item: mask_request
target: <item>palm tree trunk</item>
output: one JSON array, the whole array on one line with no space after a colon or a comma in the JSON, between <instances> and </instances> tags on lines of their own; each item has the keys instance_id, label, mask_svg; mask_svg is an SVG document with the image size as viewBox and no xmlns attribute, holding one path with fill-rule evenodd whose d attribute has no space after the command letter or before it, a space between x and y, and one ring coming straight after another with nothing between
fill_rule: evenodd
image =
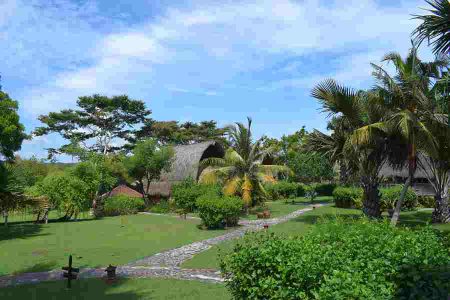
<instances>
[{"instance_id":1,"label":"palm tree trunk","mask_svg":"<svg viewBox=\"0 0 450 300\"><path fill-rule=\"evenodd\" d=\"M348 184L349 171L345 163L343 162L339 162L339 180L341 185L345 185Z\"/></svg>"},{"instance_id":2,"label":"palm tree trunk","mask_svg":"<svg viewBox=\"0 0 450 300\"><path fill-rule=\"evenodd\" d=\"M378 186L378 182L366 177L362 177L363 199L363 213L367 216L373 218L381 218L380 199L380 195Z\"/></svg>"},{"instance_id":3,"label":"palm tree trunk","mask_svg":"<svg viewBox=\"0 0 450 300\"><path fill-rule=\"evenodd\" d=\"M435 194L435 207L432 216L432 222L435 223L446 223L450 222L450 211L448 201L448 188L446 185L443 190Z\"/></svg>"}]
</instances>

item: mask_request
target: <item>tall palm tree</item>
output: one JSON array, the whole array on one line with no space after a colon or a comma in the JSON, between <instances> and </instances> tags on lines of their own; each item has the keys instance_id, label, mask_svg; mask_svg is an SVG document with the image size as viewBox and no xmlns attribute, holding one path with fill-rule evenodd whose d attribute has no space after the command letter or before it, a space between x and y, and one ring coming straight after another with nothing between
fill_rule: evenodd
<instances>
[{"instance_id":1,"label":"tall palm tree","mask_svg":"<svg viewBox=\"0 0 450 300\"><path fill-rule=\"evenodd\" d=\"M375 94L369 93L362 91L355 91L350 88L339 85L333 80L329 79L317 85L312 91L312 96L317 99L322 104L324 111L335 117L333 122L334 132L332 136L328 137L324 134L315 131L310 138L312 146L316 145L315 150L331 155L333 159L350 162L349 166L360 175L360 183L363 189L363 212L370 217L381 217L380 202L380 195L378 187L380 182L379 172L386 159L386 139L383 137L378 138L373 134L371 142L359 143L357 138L353 134L356 130L365 126L379 122L384 115L382 99ZM369 130L375 130L373 125Z\"/></svg>"},{"instance_id":2,"label":"tall palm tree","mask_svg":"<svg viewBox=\"0 0 450 300\"><path fill-rule=\"evenodd\" d=\"M419 44L427 39L429 44L433 45L433 52L436 54L442 54L447 55L450 51L450 1L446 0L428 0L426 1L432 8L427 11L431 14L423 15L416 15L415 18L420 20L423 22L413 31L413 35Z\"/></svg>"},{"instance_id":3,"label":"tall palm tree","mask_svg":"<svg viewBox=\"0 0 450 300\"><path fill-rule=\"evenodd\" d=\"M228 126L228 133L231 146L226 152L224 158L210 158L202 161L202 165L210 168L205 170L199 178L199 182L204 183L223 183L223 191L225 195L240 195L243 199L246 210L251 206L255 204L266 195L263 185L264 182L270 182L275 180L275 176L280 173L288 174L290 171L288 167L277 165L263 165L262 161L271 152L262 148L262 138L253 143L251 127L252 121L249 117L247 127L241 123L236 123L236 126Z\"/></svg>"},{"instance_id":4,"label":"tall palm tree","mask_svg":"<svg viewBox=\"0 0 450 300\"><path fill-rule=\"evenodd\" d=\"M413 45L410 51L404 60L400 54L394 52L386 54L381 61L393 64L396 70L396 75L392 78L383 67L373 64L374 71L373 74L379 84L374 88L375 92L383 98L387 113L383 121L372 124L357 132L360 136L365 135L369 141L370 130L376 128L385 131L395 132L399 137L407 142L408 146L408 153L406 159L408 163L408 176L401 193L400 199L397 203L392 217L391 224L395 226L398 220L402 203L408 188L412 183L417 165L417 148L421 149L432 155L436 152L436 145L433 135L426 126L427 120L434 118L430 111L430 102L427 95L434 78L438 78L440 67L445 66L446 62L442 60L427 63L420 60L417 55L417 48Z\"/></svg>"}]
</instances>

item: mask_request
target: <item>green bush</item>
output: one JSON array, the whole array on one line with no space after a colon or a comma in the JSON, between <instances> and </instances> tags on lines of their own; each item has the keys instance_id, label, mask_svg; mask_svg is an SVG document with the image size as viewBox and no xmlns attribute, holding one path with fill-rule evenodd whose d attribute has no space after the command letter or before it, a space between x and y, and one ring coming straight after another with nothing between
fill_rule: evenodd
<instances>
[{"instance_id":1,"label":"green bush","mask_svg":"<svg viewBox=\"0 0 450 300\"><path fill-rule=\"evenodd\" d=\"M234 247L234 251L222 257L221 270L227 280L226 284L235 299L387 299L447 299L450 288L449 268L450 260L449 253L436 233L430 227L415 231L390 227L388 223L370 221L366 219L341 221L337 220L327 221L317 225L306 236L289 238L266 234L250 234Z\"/></svg>"},{"instance_id":2,"label":"green bush","mask_svg":"<svg viewBox=\"0 0 450 300\"><path fill-rule=\"evenodd\" d=\"M197 204L199 215L202 220L203 225L209 228L221 228L225 226L229 227L237 225L243 206L243 202L241 198L237 197L223 197L215 195L203 195L197 200Z\"/></svg>"},{"instance_id":3,"label":"green bush","mask_svg":"<svg viewBox=\"0 0 450 300\"><path fill-rule=\"evenodd\" d=\"M316 186L316 191L319 197L320 196L332 196L333 194L334 189L336 188L336 184L332 183L318 183L314 186Z\"/></svg>"},{"instance_id":4,"label":"green bush","mask_svg":"<svg viewBox=\"0 0 450 300\"><path fill-rule=\"evenodd\" d=\"M196 202L199 197L203 195L211 195L215 196L220 195L221 191L220 187L216 185L212 185L198 184L194 180L190 179L186 179L180 183L173 185L172 190L172 197L177 207L178 208L183 210L186 212L192 212L197 210Z\"/></svg>"},{"instance_id":5,"label":"green bush","mask_svg":"<svg viewBox=\"0 0 450 300\"><path fill-rule=\"evenodd\" d=\"M175 209L169 200L161 200L160 202L153 205L148 209L150 212L157 213L162 213L160 214L168 213L174 210Z\"/></svg>"},{"instance_id":6,"label":"green bush","mask_svg":"<svg viewBox=\"0 0 450 300\"><path fill-rule=\"evenodd\" d=\"M400 197L402 186L398 185L399 186L395 186L387 188L380 188L381 197L380 202L382 210L386 210L395 208L395 204ZM410 188L408 188L404 200L402 204L402 210L412 210L416 208L418 204L417 197L416 193Z\"/></svg>"},{"instance_id":7,"label":"green bush","mask_svg":"<svg viewBox=\"0 0 450 300\"><path fill-rule=\"evenodd\" d=\"M305 195L305 189L304 184L285 181L278 181L278 182L267 184L265 185L265 189L267 193L269 198L272 200L285 199L289 198L302 197Z\"/></svg>"},{"instance_id":8,"label":"green bush","mask_svg":"<svg viewBox=\"0 0 450 300\"><path fill-rule=\"evenodd\" d=\"M363 192L361 188L357 187L336 187L333 192L333 196L335 204L336 207L343 208L361 208L362 206L362 198Z\"/></svg>"},{"instance_id":9,"label":"green bush","mask_svg":"<svg viewBox=\"0 0 450 300\"><path fill-rule=\"evenodd\" d=\"M420 207L429 208L434 208L435 206L435 200L434 196L424 195L422 196L418 196L418 204Z\"/></svg>"},{"instance_id":10,"label":"green bush","mask_svg":"<svg viewBox=\"0 0 450 300\"><path fill-rule=\"evenodd\" d=\"M122 195L118 195L106 199L103 208L103 214L106 216L111 216L122 215L135 214L139 211L143 210L145 207L144 199Z\"/></svg>"}]
</instances>

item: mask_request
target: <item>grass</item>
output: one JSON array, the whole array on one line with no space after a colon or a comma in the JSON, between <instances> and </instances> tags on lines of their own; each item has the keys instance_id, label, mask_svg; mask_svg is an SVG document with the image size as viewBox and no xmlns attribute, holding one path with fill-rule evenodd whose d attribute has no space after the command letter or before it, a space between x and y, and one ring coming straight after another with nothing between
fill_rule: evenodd
<instances>
[{"instance_id":1,"label":"grass","mask_svg":"<svg viewBox=\"0 0 450 300\"><path fill-rule=\"evenodd\" d=\"M0 289L0 299L5 300L27 300L50 299L64 299L68 300L83 299L95 299L99 300L104 299L114 300L125 299L129 300L146 299L193 299L198 300L231 299L230 295L223 284L205 283L194 281L189 281L162 279L123 279L110 286L100 279L85 279L83 280L77 280L72 283L72 289L68 290L65 287L66 283L62 281L50 282L46 282L35 285L22 285Z\"/></svg>"},{"instance_id":2,"label":"grass","mask_svg":"<svg viewBox=\"0 0 450 300\"><path fill-rule=\"evenodd\" d=\"M210 231L197 229L198 220L185 220L164 216L142 215L132 215L130 216L108 217L101 219L90 219L73 222L51 222L47 224L35 224L31 222L13 223L6 227L0 226L0 246L1 252L0 275L15 273L32 272L60 268L67 264L68 255L73 254L75 267L92 267L122 264L169 249L225 233L223 230Z\"/></svg>"},{"instance_id":3,"label":"grass","mask_svg":"<svg viewBox=\"0 0 450 300\"><path fill-rule=\"evenodd\" d=\"M338 216L348 218L355 218L363 216L361 210L336 208L331 206L325 206L305 213L296 218L284 223L273 226L268 229L269 232L294 236L298 236L306 233L320 218L329 217L334 217ZM212 248L193 257L192 259L185 262L181 267L188 268L201 268L218 269L220 256L225 254L231 252L234 246L239 240L232 240L212 247ZM400 218L400 226L414 227L426 225L431 219L431 210L421 211L402 212ZM450 233L450 224L437 224L432 226L439 230Z\"/></svg>"}]
</instances>

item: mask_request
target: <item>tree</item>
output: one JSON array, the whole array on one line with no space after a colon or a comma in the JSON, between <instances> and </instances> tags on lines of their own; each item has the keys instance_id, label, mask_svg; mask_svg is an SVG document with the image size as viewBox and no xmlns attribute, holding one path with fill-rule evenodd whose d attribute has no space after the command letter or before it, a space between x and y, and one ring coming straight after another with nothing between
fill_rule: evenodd
<instances>
[{"instance_id":1,"label":"tree","mask_svg":"<svg viewBox=\"0 0 450 300\"><path fill-rule=\"evenodd\" d=\"M236 123L236 126L230 126L228 129L231 147L227 149L224 158L209 158L202 161L202 165L212 168L208 171L204 171L199 179L199 183L215 183L219 182L223 184L223 191L225 195L233 195L237 194L242 197L247 213L249 207L256 204L260 199L265 197L266 193L263 186L263 182L274 181L275 176L280 173L290 173L290 169L285 166L275 165L263 165L262 161L269 153L262 148L260 139L255 142L253 140L251 128L252 121L249 117L247 127L241 123Z\"/></svg>"},{"instance_id":2,"label":"tree","mask_svg":"<svg viewBox=\"0 0 450 300\"><path fill-rule=\"evenodd\" d=\"M4 92L0 91L0 157L0 161L2 156L7 159L14 159L14 152L20 150L23 140L27 137L24 126L20 123L19 116L17 112L18 108L18 104L17 101L13 100Z\"/></svg>"},{"instance_id":3,"label":"tree","mask_svg":"<svg viewBox=\"0 0 450 300\"><path fill-rule=\"evenodd\" d=\"M367 126L365 131L361 130L362 136L369 137L371 131L377 131L381 129L385 132L395 132L399 137L407 142L408 146L407 160L408 164L408 177L405 183L399 201L398 199L392 218L391 223L394 227L398 220L402 203L408 188L412 183L417 165L417 148L421 149L434 156L436 150L436 146L434 138L427 126L427 121L435 117L430 113L430 100L426 97L434 78L439 78L440 74L439 70L441 66L446 66L447 62L442 60L438 60L428 63L421 61L417 55L417 48L413 45L407 57L404 59L397 53L393 52L384 56L382 61L388 62L393 64L396 70L396 75L392 78L388 72L378 65L372 64L374 70L373 74L379 83L375 89L379 95L384 98L384 105L387 109L387 113L382 122Z\"/></svg>"},{"instance_id":4,"label":"tree","mask_svg":"<svg viewBox=\"0 0 450 300\"><path fill-rule=\"evenodd\" d=\"M422 15L416 15L415 18L423 22L412 32L419 46L424 40L428 40L428 43L433 46L433 53L447 55L450 51L450 2L447 0L427 0L426 2L433 8L427 10L430 14Z\"/></svg>"},{"instance_id":5,"label":"tree","mask_svg":"<svg viewBox=\"0 0 450 300\"><path fill-rule=\"evenodd\" d=\"M338 160L350 162L349 166L359 175L360 180L360 184L363 189L363 212L368 216L377 218L381 216L380 203L379 182L380 184L379 172L387 157L387 140L383 137L374 136L364 144L360 143L358 138L354 136L355 131L366 126L380 121L384 114L383 99L376 94L363 91L355 91L350 88L339 85L333 80L327 80L314 87L311 93L313 97L319 100L323 107L323 110L335 118L333 120L335 130L331 138L317 131L309 138L313 149L324 154L331 155L332 160Z\"/></svg>"},{"instance_id":6,"label":"tree","mask_svg":"<svg viewBox=\"0 0 450 300\"><path fill-rule=\"evenodd\" d=\"M127 95L109 97L96 94L92 96L81 97L77 100L78 110L68 109L57 112L52 112L47 115L42 115L38 118L45 125L37 128L34 133L37 136L44 135L55 132L72 142L57 149L49 149L49 155L69 152L68 146L74 142L80 143L85 149L96 152L105 154L126 148L126 145L118 146L117 143L132 140L138 129L133 127L141 124L146 121L152 111L146 109L144 102L130 99Z\"/></svg>"},{"instance_id":7,"label":"tree","mask_svg":"<svg viewBox=\"0 0 450 300\"><path fill-rule=\"evenodd\" d=\"M159 146L155 140L151 139L147 139L137 143L132 152L132 156L128 157L126 165L127 165L130 175L138 181L141 191L147 200L149 194L150 182L160 179L161 172L169 172L173 161L174 152L171 146Z\"/></svg>"},{"instance_id":8,"label":"tree","mask_svg":"<svg viewBox=\"0 0 450 300\"><path fill-rule=\"evenodd\" d=\"M290 152L287 159L287 166L292 170L294 179L297 181L308 182L306 181L312 182L332 179L334 174L332 166L329 159L324 155L314 151L307 151L303 150L299 152Z\"/></svg>"},{"instance_id":9,"label":"tree","mask_svg":"<svg viewBox=\"0 0 450 300\"><path fill-rule=\"evenodd\" d=\"M148 120L137 134L137 139L153 138L163 145L176 145L183 144L181 145L197 143L210 140L218 141L224 145L228 145L225 136L226 128L217 128L217 124L214 120L208 121L203 121L199 123L187 122L179 124L177 121L162 121Z\"/></svg>"}]
</instances>

